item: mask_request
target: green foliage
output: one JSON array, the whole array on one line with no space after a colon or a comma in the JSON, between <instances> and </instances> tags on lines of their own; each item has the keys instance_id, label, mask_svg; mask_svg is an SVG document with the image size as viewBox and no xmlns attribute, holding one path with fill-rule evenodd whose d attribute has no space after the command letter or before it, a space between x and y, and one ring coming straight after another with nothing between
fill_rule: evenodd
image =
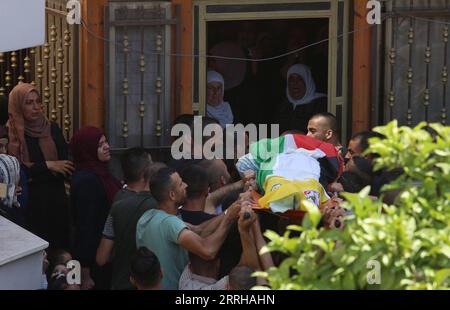
<instances>
[{"instance_id":1,"label":"green foliage","mask_svg":"<svg viewBox=\"0 0 450 310\"><path fill-rule=\"evenodd\" d=\"M404 172L401 176L384 188L384 190L401 190L400 194L394 205L384 205L380 199L375 201L368 197L370 188L366 188L358 194L346 194L345 208L352 210L353 215L347 217L345 229L329 231L316 227L317 220L306 218L303 226L291 226L290 230L301 231L300 237L290 237L289 229L282 237L270 231L265 234L270 240L265 251L281 251L289 256L279 266L261 274L267 278L272 289L449 289L450 271L450 128L435 124L429 125L438 133L435 138L422 128L427 124L423 123L412 129L408 127L399 127L395 120L383 127L376 127L375 131L383 134L385 138L371 138L368 152L380 155L375 161L375 168L387 170L403 168ZM369 284L368 275L374 271L367 266L372 259L380 263L381 284Z\"/></svg>"}]
</instances>

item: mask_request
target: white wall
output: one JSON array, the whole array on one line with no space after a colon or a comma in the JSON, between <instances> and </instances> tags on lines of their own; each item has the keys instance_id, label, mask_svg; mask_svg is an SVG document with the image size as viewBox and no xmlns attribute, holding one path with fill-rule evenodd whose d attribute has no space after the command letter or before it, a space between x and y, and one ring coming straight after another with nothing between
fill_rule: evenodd
<instances>
[{"instance_id":1,"label":"white wall","mask_svg":"<svg viewBox=\"0 0 450 310\"><path fill-rule=\"evenodd\" d=\"M0 290L37 290L42 289L42 268L44 255L42 250L41 250L32 254L13 261L1 266L0 267Z\"/></svg>"},{"instance_id":2,"label":"white wall","mask_svg":"<svg viewBox=\"0 0 450 310\"><path fill-rule=\"evenodd\" d=\"M43 250L48 247L48 242L38 237L1 216L0 217L0 290L21 290L40 289L42 284Z\"/></svg>"},{"instance_id":3,"label":"white wall","mask_svg":"<svg viewBox=\"0 0 450 310\"><path fill-rule=\"evenodd\" d=\"M37 46L45 43L45 0L0 0L0 52L4 52Z\"/></svg>"}]
</instances>

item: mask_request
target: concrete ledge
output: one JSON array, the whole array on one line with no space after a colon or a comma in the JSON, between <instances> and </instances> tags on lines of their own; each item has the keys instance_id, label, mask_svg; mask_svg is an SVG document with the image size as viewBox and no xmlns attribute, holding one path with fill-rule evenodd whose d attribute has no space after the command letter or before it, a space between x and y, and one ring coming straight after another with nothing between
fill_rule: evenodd
<instances>
[{"instance_id":1,"label":"concrete ledge","mask_svg":"<svg viewBox=\"0 0 450 310\"><path fill-rule=\"evenodd\" d=\"M48 242L36 236L28 231L0 216L0 290L6 290L11 289L24 290L41 289L42 274L43 252L48 246Z\"/></svg>"}]
</instances>

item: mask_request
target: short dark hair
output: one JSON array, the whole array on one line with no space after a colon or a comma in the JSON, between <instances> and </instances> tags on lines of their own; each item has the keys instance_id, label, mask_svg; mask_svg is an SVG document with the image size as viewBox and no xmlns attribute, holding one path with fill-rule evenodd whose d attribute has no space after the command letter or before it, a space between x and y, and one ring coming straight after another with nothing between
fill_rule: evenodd
<instances>
[{"instance_id":1,"label":"short dark hair","mask_svg":"<svg viewBox=\"0 0 450 310\"><path fill-rule=\"evenodd\" d=\"M205 169L207 176L208 181L211 188L211 189L215 189L220 180L220 177L223 176L222 170L221 172L220 169L217 169L217 164L220 159L205 159L199 162L199 166L200 166Z\"/></svg>"},{"instance_id":2,"label":"short dark hair","mask_svg":"<svg viewBox=\"0 0 450 310\"><path fill-rule=\"evenodd\" d=\"M143 148L139 147L135 147L127 150L121 155L121 163L124 179L128 183L137 182L143 176L146 181L149 177L149 168L152 162L150 154Z\"/></svg>"},{"instance_id":3,"label":"short dark hair","mask_svg":"<svg viewBox=\"0 0 450 310\"><path fill-rule=\"evenodd\" d=\"M229 283L230 287L234 290L249 290L257 284L256 281L256 277L252 277L253 269L247 266L236 266L230 271L229 278Z\"/></svg>"},{"instance_id":4,"label":"short dark hair","mask_svg":"<svg viewBox=\"0 0 450 310\"><path fill-rule=\"evenodd\" d=\"M358 193L363 189L365 184L361 177L360 177L356 174L355 173L346 171L342 173L342 174L337 181L337 182L341 184L345 192L354 193Z\"/></svg>"},{"instance_id":5,"label":"short dark hair","mask_svg":"<svg viewBox=\"0 0 450 310\"><path fill-rule=\"evenodd\" d=\"M363 187L370 184L372 180L373 174L373 170L371 162L367 159L363 157L359 156L355 156L351 159L354 163L353 167L346 169L350 172L356 175L361 179L361 183L363 184Z\"/></svg>"},{"instance_id":6,"label":"short dark hair","mask_svg":"<svg viewBox=\"0 0 450 310\"><path fill-rule=\"evenodd\" d=\"M363 157L359 156L353 156L352 161L353 159L354 164L358 170L367 175L370 176L373 174L373 168L371 162L367 159Z\"/></svg>"},{"instance_id":7,"label":"short dark hair","mask_svg":"<svg viewBox=\"0 0 450 310\"><path fill-rule=\"evenodd\" d=\"M359 147L364 151L369 147L369 142L367 141L371 138L376 137L382 137L382 135L372 131L361 131L363 132L358 132L352 135L351 140L358 140Z\"/></svg>"},{"instance_id":8,"label":"short dark hair","mask_svg":"<svg viewBox=\"0 0 450 310\"><path fill-rule=\"evenodd\" d=\"M168 167L165 163L161 162L154 162L150 165L149 170L149 178L150 180L152 176L161 169L163 168L167 168Z\"/></svg>"},{"instance_id":9,"label":"short dark hair","mask_svg":"<svg viewBox=\"0 0 450 310\"><path fill-rule=\"evenodd\" d=\"M206 116L201 116L201 120L202 128L201 126L202 134L201 132L202 141L202 145L204 145L208 140L212 138L212 136L205 136L204 137L203 132L207 125L215 124L220 126L220 123L214 118ZM196 130L195 123L195 119L193 119L190 125L191 140L192 139L193 141L195 134L195 128Z\"/></svg>"},{"instance_id":10,"label":"short dark hair","mask_svg":"<svg viewBox=\"0 0 450 310\"><path fill-rule=\"evenodd\" d=\"M68 262L66 261L65 260L65 255L69 255L71 254L67 251L63 249L52 249L48 254L48 258L47 258L49 262L50 263L54 265L61 264L65 264Z\"/></svg>"},{"instance_id":11,"label":"short dark hair","mask_svg":"<svg viewBox=\"0 0 450 310\"><path fill-rule=\"evenodd\" d=\"M190 129L194 119L194 115L192 114L181 114L176 117L174 121L173 126L177 125L182 124L189 126ZM179 138L183 135L183 131L182 131L174 138Z\"/></svg>"},{"instance_id":12,"label":"short dark hair","mask_svg":"<svg viewBox=\"0 0 450 310\"><path fill-rule=\"evenodd\" d=\"M157 285L161 278L161 269L159 260L157 256L151 251L145 247L141 247L137 250L137 254L132 258L130 268L130 273L134 280L140 285L144 287L153 287Z\"/></svg>"},{"instance_id":13,"label":"short dark hair","mask_svg":"<svg viewBox=\"0 0 450 310\"><path fill-rule=\"evenodd\" d=\"M189 126L191 125L194 119L194 115L192 114L181 114L176 117L174 121L174 125L179 124L185 124Z\"/></svg>"},{"instance_id":14,"label":"short dark hair","mask_svg":"<svg viewBox=\"0 0 450 310\"><path fill-rule=\"evenodd\" d=\"M207 191L209 186L208 177L206 170L202 167L194 164L187 167L182 171L181 177L187 185L186 193L188 199L193 199L198 198Z\"/></svg>"},{"instance_id":15,"label":"short dark hair","mask_svg":"<svg viewBox=\"0 0 450 310\"><path fill-rule=\"evenodd\" d=\"M168 167L162 168L155 173L151 178L149 183L152 194L157 201L161 202L167 199L168 192L172 189L172 182L171 178L172 174L176 173L175 169Z\"/></svg>"},{"instance_id":16,"label":"short dark hair","mask_svg":"<svg viewBox=\"0 0 450 310\"><path fill-rule=\"evenodd\" d=\"M338 131L338 123L335 115L331 113L327 112L322 112L314 115L314 116L310 118L313 119L321 117L325 118L327 121L331 130L337 133Z\"/></svg>"}]
</instances>

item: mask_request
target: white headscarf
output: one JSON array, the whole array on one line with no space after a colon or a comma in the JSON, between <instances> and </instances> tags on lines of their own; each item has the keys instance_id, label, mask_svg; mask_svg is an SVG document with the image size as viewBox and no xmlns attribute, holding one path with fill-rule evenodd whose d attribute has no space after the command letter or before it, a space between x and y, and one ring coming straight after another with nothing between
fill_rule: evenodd
<instances>
[{"instance_id":1,"label":"white headscarf","mask_svg":"<svg viewBox=\"0 0 450 310\"><path fill-rule=\"evenodd\" d=\"M16 185L20 178L20 165L18 159L12 156L4 154L0 154L0 182L6 186L6 197L0 199L6 206L11 207L14 205L19 206L15 192Z\"/></svg>"},{"instance_id":2,"label":"white headscarf","mask_svg":"<svg viewBox=\"0 0 450 310\"><path fill-rule=\"evenodd\" d=\"M303 79L305 83L306 91L304 96L300 99L294 99L290 96L289 91L289 87L287 84L286 91L287 97L289 102L293 104L294 110L298 106L307 104L318 98L326 97L326 95L321 93L316 93L316 87L310 69L306 66L302 64L295 64L289 68L287 75L287 80L289 80L290 75L295 74L299 75Z\"/></svg>"},{"instance_id":3,"label":"white headscarf","mask_svg":"<svg viewBox=\"0 0 450 310\"><path fill-rule=\"evenodd\" d=\"M216 82L221 83L222 85L221 104L214 106L207 104L207 116L212 117L219 121L220 125L224 128L229 124L233 124L234 119L231 108L228 102L223 101L224 90L225 88L224 84L224 80L221 74L215 71L211 70L207 72L207 83Z\"/></svg>"},{"instance_id":4,"label":"white headscarf","mask_svg":"<svg viewBox=\"0 0 450 310\"><path fill-rule=\"evenodd\" d=\"M212 70L209 70L207 73L207 82L208 84L212 82L218 82L222 84L222 94L223 96L223 91L225 88L224 80L221 74L216 71Z\"/></svg>"}]
</instances>

